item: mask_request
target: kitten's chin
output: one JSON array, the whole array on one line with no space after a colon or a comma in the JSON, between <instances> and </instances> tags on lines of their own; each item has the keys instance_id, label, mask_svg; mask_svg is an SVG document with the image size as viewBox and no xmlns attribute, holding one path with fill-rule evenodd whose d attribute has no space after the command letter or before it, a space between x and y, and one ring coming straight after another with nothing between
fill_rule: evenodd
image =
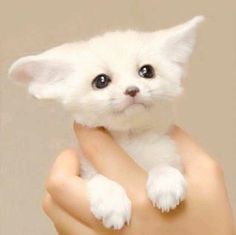
<instances>
[{"instance_id":1,"label":"kitten's chin","mask_svg":"<svg viewBox=\"0 0 236 235\"><path fill-rule=\"evenodd\" d=\"M172 108L167 105L163 105L157 104L150 107L146 107L141 104L135 104L124 110L123 112L117 113L112 112L100 114L95 112L91 113L86 113L74 115L75 120L79 123L91 127L103 127L107 129L112 132L141 132L147 130L154 130L158 133L165 133L173 122Z\"/></svg>"},{"instance_id":2,"label":"kitten's chin","mask_svg":"<svg viewBox=\"0 0 236 235\"><path fill-rule=\"evenodd\" d=\"M169 110L165 113L160 113L156 111L158 110L148 109L142 106L136 106L129 109L125 110L123 114L117 115L113 115L113 117L111 117L110 121L106 123L105 128L109 129L110 131L121 132L144 132L150 130L154 130L158 133L166 133L173 122L173 115L171 115L171 110Z\"/></svg>"},{"instance_id":3,"label":"kitten's chin","mask_svg":"<svg viewBox=\"0 0 236 235\"><path fill-rule=\"evenodd\" d=\"M145 110L149 108L149 107L142 103L135 103L130 105L129 105L121 109L117 110L116 110L112 113L115 115L127 115L125 116L133 115L137 114L141 112L145 112Z\"/></svg>"}]
</instances>

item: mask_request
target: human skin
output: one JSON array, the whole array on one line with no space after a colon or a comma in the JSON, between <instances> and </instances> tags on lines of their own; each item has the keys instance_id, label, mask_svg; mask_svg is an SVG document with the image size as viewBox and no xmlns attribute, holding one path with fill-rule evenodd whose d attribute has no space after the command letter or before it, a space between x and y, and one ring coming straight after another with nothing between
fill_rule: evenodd
<instances>
[{"instance_id":1,"label":"human skin","mask_svg":"<svg viewBox=\"0 0 236 235\"><path fill-rule=\"evenodd\" d=\"M147 178L147 173L134 162L104 129L91 129L77 125L74 125L75 132L80 143L82 152L100 173L121 184L126 190L132 202L132 217L129 225L118 231L104 228L101 222L94 218L89 208L89 202L86 187L86 181L79 177L79 154L73 150L66 150L59 155L54 164L49 175L46 185L46 194L43 201L43 209L52 221L59 235L110 235L114 234L121 235L200 235L235 235L232 211L227 194L222 170L218 163L200 148L183 130L178 127L173 127L170 133L177 146L178 151L182 157L188 186L187 196L184 202L179 205L178 208L168 213L161 213L158 209L153 207L147 196L145 189Z\"/></svg>"}]
</instances>

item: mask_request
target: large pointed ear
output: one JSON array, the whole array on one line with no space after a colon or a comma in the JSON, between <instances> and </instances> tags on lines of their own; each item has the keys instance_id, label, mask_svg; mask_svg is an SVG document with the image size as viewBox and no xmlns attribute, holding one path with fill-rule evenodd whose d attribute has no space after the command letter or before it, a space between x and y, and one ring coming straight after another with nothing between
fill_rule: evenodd
<instances>
[{"instance_id":1,"label":"large pointed ear","mask_svg":"<svg viewBox=\"0 0 236 235\"><path fill-rule=\"evenodd\" d=\"M180 65L185 65L185 64L188 60L194 47L196 40L196 31L199 24L204 20L204 16L197 16L183 24L174 27L163 31L163 36L161 45L161 49L162 55L172 62L176 63Z\"/></svg>"},{"instance_id":2,"label":"large pointed ear","mask_svg":"<svg viewBox=\"0 0 236 235\"><path fill-rule=\"evenodd\" d=\"M37 56L29 56L21 58L14 63L9 70L9 77L14 80L18 82L24 83L28 85L28 89L30 94L39 99L60 99L65 91L64 88L64 83L66 79L72 73L73 69L70 64L58 59L43 57L39 55Z\"/></svg>"}]
</instances>

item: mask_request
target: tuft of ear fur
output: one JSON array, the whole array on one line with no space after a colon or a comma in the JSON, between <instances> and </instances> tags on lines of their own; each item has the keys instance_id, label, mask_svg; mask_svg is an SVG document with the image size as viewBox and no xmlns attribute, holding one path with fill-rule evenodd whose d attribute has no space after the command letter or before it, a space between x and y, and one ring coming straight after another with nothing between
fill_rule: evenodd
<instances>
[{"instance_id":1,"label":"tuft of ear fur","mask_svg":"<svg viewBox=\"0 0 236 235\"><path fill-rule=\"evenodd\" d=\"M185 65L187 62L196 42L196 30L200 23L204 21L204 17L202 16L197 16L183 24L174 27L163 31L165 35L163 38L162 45L162 55L172 62L181 65Z\"/></svg>"},{"instance_id":2,"label":"tuft of ear fur","mask_svg":"<svg viewBox=\"0 0 236 235\"><path fill-rule=\"evenodd\" d=\"M61 96L63 89L63 83L66 77L68 77L72 71L72 66L64 61L52 58L49 58L38 55L39 56L29 56L18 59L11 67L9 70L9 78L14 80L18 82L24 83L28 85L28 89L30 94L39 99L57 99L61 98Z\"/></svg>"}]
</instances>

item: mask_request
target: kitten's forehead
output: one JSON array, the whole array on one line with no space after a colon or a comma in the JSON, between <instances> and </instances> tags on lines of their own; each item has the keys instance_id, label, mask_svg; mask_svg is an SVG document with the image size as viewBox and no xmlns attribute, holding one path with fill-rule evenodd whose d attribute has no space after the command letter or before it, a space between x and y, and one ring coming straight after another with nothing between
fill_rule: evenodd
<instances>
[{"instance_id":1,"label":"kitten's forehead","mask_svg":"<svg viewBox=\"0 0 236 235\"><path fill-rule=\"evenodd\" d=\"M105 33L104 35L93 38L88 41L88 47L95 53L99 56L115 56L115 57L119 56L123 57L132 56L136 55L142 47L144 47L146 43L144 43L146 38L147 38L148 33L144 33L128 30L130 31L120 31Z\"/></svg>"},{"instance_id":2,"label":"kitten's forehead","mask_svg":"<svg viewBox=\"0 0 236 235\"><path fill-rule=\"evenodd\" d=\"M130 31L121 31L109 32L102 35L94 37L87 41L84 41L64 44L60 46L45 52L48 57L56 57L54 58L62 57L76 62L82 61L83 63L87 60L92 63L97 61L100 62L111 63L115 60L119 59L121 62L122 58L126 60L133 59L139 55L140 51L144 50L147 46L147 42L151 40L150 33L139 32L128 30Z\"/></svg>"},{"instance_id":3,"label":"kitten's forehead","mask_svg":"<svg viewBox=\"0 0 236 235\"><path fill-rule=\"evenodd\" d=\"M146 34L144 33L129 30L127 31L122 31L108 32L100 36L95 37L89 40L88 43L91 48L93 48L99 46L99 47L110 46L114 47L115 46L120 47L124 47L128 45L129 44L134 45L140 42Z\"/></svg>"}]
</instances>

